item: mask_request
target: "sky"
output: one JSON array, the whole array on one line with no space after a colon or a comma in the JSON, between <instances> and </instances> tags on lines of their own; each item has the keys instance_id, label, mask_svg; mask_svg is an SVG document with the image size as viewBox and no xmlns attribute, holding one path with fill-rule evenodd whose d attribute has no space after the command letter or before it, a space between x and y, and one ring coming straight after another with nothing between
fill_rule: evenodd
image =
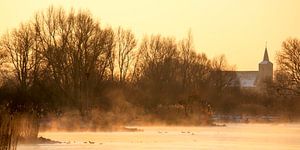
<instances>
[{"instance_id":1,"label":"sky","mask_svg":"<svg viewBox=\"0 0 300 150\"><path fill-rule=\"evenodd\" d=\"M18 26L21 22L25 22L31 19L35 12L45 10L51 5L64 8L68 10L71 8L89 10L95 19L99 20L103 26L111 26L116 29L119 26L130 29L136 34L140 41L144 35L159 34L167 36L173 36L178 40L186 37L189 30L191 30L193 37L195 50L200 53L203 52L207 54L209 58L224 54L230 64L235 65L237 70L258 70L258 62L262 61L266 42L268 49L270 60L275 63L276 52L281 49L281 43L288 38L300 38L300 0L51 0L0 0L0 33L1 35Z\"/></svg>"}]
</instances>

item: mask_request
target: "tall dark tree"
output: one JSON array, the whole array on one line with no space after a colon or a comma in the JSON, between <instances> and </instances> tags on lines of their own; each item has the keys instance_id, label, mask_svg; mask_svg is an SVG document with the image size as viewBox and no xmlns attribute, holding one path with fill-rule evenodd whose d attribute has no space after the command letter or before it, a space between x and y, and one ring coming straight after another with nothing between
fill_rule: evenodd
<instances>
[{"instance_id":1,"label":"tall dark tree","mask_svg":"<svg viewBox=\"0 0 300 150\"><path fill-rule=\"evenodd\" d=\"M108 76L108 71L111 64L112 51L114 47L114 34L111 28L101 28L98 22L94 20L89 13L80 11L76 13L72 11L70 13L66 13L61 9L55 9L50 7L46 13L43 12L36 15L36 20L35 22L36 30L39 31L38 37L40 40L40 46L44 57L49 79L53 81L55 87L65 95L65 98L71 100L69 104L72 103L81 107L81 110L88 110L89 105L87 100L92 98L94 92Z\"/></svg>"},{"instance_id":2,"label":"tall dark tree","mask_svg":"<svg viewBox=\"0 0 300 150\"><path fill-rule=\"evenodd\" d=\"M289 38L291 39L288 39L282 43L282 48L277 54L277 59L278 69L276 75L276 80L278 81L280 88L277 89L285 91L284 93L289 94L293 94L300 95L300 40L293 38L295 39Z\"/></svg>"}]
</instances>

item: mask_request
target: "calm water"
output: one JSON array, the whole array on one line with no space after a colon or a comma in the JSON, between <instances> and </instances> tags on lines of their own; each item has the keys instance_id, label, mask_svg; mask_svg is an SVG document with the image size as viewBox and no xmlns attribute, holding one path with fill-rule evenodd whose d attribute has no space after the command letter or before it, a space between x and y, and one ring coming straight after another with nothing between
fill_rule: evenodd
<instances>
[{"instance_id":1,"label":"calm water","mask_svg":"<svg viewBox=\"0 0 300 150\"><path fill-rule=\"evenodd\" d=\"M200 150L230 150L234 149L243 150L252 150L256 149L267 150L300 150L300 124L228 124L227 127L138 127L144 129L144 132L63 132L48 132L40 133L40 136L63 142L69 142L69 144L28 145L22 145L18 147L18 150L85 150L89 149L96 150L153 150L157 149L170 150ZM84 143L89 141L95 142L94 144Z\"/></svg>"}]
</instances>

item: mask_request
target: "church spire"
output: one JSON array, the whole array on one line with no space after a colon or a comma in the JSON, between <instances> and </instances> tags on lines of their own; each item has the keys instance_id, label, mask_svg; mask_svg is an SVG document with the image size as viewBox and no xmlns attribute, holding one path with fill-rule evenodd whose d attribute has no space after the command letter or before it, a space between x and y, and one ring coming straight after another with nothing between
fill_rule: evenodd
<instances>
[{"instance_id":1,"label":"church spire","mask_svg":"<svg viewBox=\"0 0 300 150\"><path fill-rule=\"evenodd\" d=\"M263 61L269 61L269 59L267 49L267 41L266 43L265 50L264 54Z\"/></svg>"}]
</instances>

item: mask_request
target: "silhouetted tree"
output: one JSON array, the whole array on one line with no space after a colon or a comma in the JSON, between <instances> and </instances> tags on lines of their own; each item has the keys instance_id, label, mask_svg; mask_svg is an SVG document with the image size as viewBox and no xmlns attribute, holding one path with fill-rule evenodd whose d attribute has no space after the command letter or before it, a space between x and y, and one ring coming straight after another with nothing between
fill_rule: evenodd
<instances>
[{"instance_id":1,"label":"silhouetted tree","mask_svg":"<svg viewBox=\"0 0 300 150\"><path fill-rule=\"evenodd\" d=\"M216 57L211 61L211 72L210 76L211 80L211 86L215 88L216 90L215 92L219 94L221 94L224 90L225 89L231 86L235 78L236 80L236 75L234 71L234 67L230 66L227 61L224 55L220 55L222 56Z\"/></svg>"},{"instance_id":2,"label":"silhouetted tree","mask_svg":"<svg viewBox=\"0 0 300 150\"><path fill-rule=\"evenodd\" d=\"M154 109L158 105L161 103L165 103L171 100L175 96L174 91L179 90L178 85L178 78L177 80L178 71L177 66L178 62L178 58L177 45L174 39L170 38L162 37L159 35L155 36L151 36L149 40L146 36L141 43L139 51L140 51L140 62L139 66L141 71L140 80L139 78L138 84L139 88L143 89L147 89L144 95L150 100L145 100L146 107L150 109ZM173 92L171 95L171 91Z\"/></svg>"},{"instance_id":3,"label":"silhouetted tree","mask_svg":"<svg viewBox=\"0 0 300 150\"><path fill-rule=\"evenodd\" d=\"M124 82L127 76L129 69L132 64L133 58L133 51L137 44L133 33L129 30L125 30L120 27L119 27L116 34L116 50L117 62L119 78L119 80L122 84Z\"/></svg>"},{"instance_id":4,"label":"silhouetted tree","mask_svg":"<svg viewBox=\"0 0 300 150\"><path fill-rule=\"evenodd\" d=\"M111 66L111 57L113 57L112 51L114 47L114 34L111 28L105 28L101 29L98 22L95 21L88 12L81 12L76 13L72 11L68 14L61 9L55 9L50 7L46 13L40 13L36 15L36 23L35 21L36 30L39 31L38 38L40 39L40 43L43 55L45 59L45 64L48 74L49 81L54 83L54 89L59 89L56 91L61 91L62 98L70 100L68 104L74 104L78 106L82 112L88 110L89 105L88 100L93 98L95 93L94 91L107 79L109 67Z\"/></svg>"},{"instance_id":5,"label":"silhouetted tree","mask_svg":"<svg viewBox=\"0 0 300 150\"><path fill-rule=\"evenodd\" d=\"M194 50L192 38L191 31L189 31L187 38L183 40L179 43L179 46L180 56L182 60L181 70L182 76L182 84L183 88L185 88L187 87L185 86L190 84L188 74L190 68L191 60L192 62L191 57L193 54Z\"/></svg>"},{"instance_id":6,"label":"silhouetted tree","mask_svg":"<svg viewBox=\"0 0 300 150\"><path fill-rule=\"evenodd\" d=\"M32 24L22 24L19 29L17 29L10 33L6 34L3 38L1 42L1 51L7 52L8 59L7 63L13 68L11 68L12 74L6 78L2 85L1 96L0 100L4 101L4 109L1 115L1 131L1 149L15 149L19 136L31 137L32 138L36 137L38 132L38 119L41 115L42 108L41 100L35 98L35 93L39 92L37 89L40 72L40 62L42 58L40 53L37 48L37 43L34 30ZM25 120L25 123L21 120Z\"/></svg>"},{"instance_id":7,"label":"silhouetted tree","mask_svg":"<svg viewBox=\"0 0 300 150\"><path fill-rule=\"evenodd\" d=\"M276 75L276 79L279 86L278 90L284 90L286 94L293 94L300 95L300 41L297 39L288 39L282 43L282 49L278 52L277 56L277 60L278 68Z\"/></svg>"}]
</instances>

